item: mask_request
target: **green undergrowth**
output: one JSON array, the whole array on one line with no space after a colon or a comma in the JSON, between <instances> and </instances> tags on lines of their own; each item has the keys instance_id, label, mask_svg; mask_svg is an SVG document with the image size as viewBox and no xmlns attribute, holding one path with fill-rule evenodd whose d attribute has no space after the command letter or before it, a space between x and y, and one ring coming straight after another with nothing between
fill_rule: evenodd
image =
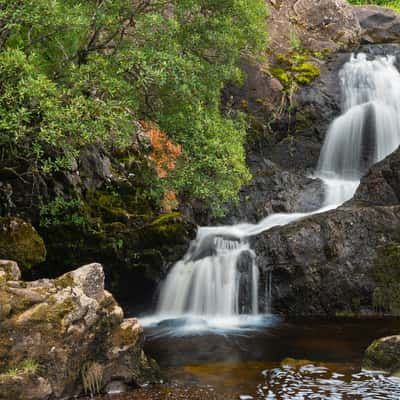
<instances>
[{"instance_id":1,"label":"green undergrowth","mask_svg":"<svg viewBox=\"0 0 400 400\"><path fill-rule=\"evenodd\" d=\"M30 358L28 358L20 363L19 365L8 368L2 375L11 376L16 376L22 374L36 374L40 371L40 366L39 362L34 359Z\"/></svg>"}]
</instances>

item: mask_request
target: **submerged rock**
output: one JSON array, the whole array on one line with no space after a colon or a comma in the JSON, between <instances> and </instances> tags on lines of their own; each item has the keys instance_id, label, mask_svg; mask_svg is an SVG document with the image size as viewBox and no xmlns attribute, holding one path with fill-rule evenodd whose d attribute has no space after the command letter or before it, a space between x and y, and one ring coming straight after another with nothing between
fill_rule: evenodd
<instances>
[{"instance_id":1,"label":"submerged rock","mask_svg":"<svg viewBox=\"0 0 400 400\"><path fill-rule=\"evenodd\" d=\"M46 279L30 282L14 280L20 276L15 263L7 261L0 261L0 272L6 271L0 283L0 399L37 399L58 398L76 395L85 392L94 394L115 385L122 387L132 387L157 380L158 368L154 361L146 357L142 348L144 340L143 329L135 318L123 320L123 312L110 293L104 290L104 273L101 264L89 264L53 280Z\"/></svg>"},{"instance_id":2,"label":"submerged rock","mask_svg":"<svg viewBox=\"0 0 400 400\"><path fill-rule=\"evenodd\" d=\"M395 335L393 336L386 337L375 340L367 349L364 356L362 367L367 370L376 371L382 371L394 375L398 375L400 371L400 335Z\"/></svg>"}]
</instances>

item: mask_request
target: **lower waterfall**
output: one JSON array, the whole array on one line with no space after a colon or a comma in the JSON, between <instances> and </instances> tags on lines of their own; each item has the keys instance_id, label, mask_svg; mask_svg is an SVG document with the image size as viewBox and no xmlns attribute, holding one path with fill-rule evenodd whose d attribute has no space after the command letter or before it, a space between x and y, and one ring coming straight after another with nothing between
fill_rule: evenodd
<instances>
[{"instance_id":1,"label":"lower waterfall","mask_svg":"<svg viewBox=\"0 0 400 400\"><path fill-rule=\"evenodd\" d=\"M394 65L395 57L378 57L370 60L366 54L355 55L344 65L339 75L342 98L342 114L331 124L321 151L320 157L314 176L324 182L325 192L324 201L320 209L309 213L272 214L255 224L244 223L231 226L200 227L196 237L185 257L174 265L162 285L157 308L157 316L161 319L190 315L202 318L231 317L243 314L256 314L270 311L271 303L271 271L265 279L265 287L260 291L260 275L255 261L256 257L249 245L248 238L276 226L282 226L310 215L336 208L353 197L362 176L373 164L381 160L394 151L400 145L400 75ZM259 295L265 296L266 309L260 310Z\"/></svg>"}]
</instances>

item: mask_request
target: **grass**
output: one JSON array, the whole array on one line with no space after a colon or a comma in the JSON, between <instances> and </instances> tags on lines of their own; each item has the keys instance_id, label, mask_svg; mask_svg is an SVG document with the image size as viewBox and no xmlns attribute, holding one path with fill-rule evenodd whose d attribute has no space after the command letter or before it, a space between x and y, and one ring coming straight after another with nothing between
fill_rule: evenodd
<instances>
[{"instance_id":1,"label":"grass","mask_svg":"<svg viewBox=\"0 0 400 400\"><path fill-rule=\"evenodd\" d=\"M36 360L32 359L26 359L26 360L22 362L19 366L9 368L4 374L10 376L14 376L27 373L28 374L37 374L40 368L40 365Z\"/></svg>"},{"instance_id":2,"label":"grass","mask_svg":"<svg viewBox=\"0 0 400 400\"><path fill-rule=\"evenodd\" d=\"M349 0L349 3L357 5L376 5L392 9L400 13L400 1L398 0Z\"/></svg>"}]
</instances>

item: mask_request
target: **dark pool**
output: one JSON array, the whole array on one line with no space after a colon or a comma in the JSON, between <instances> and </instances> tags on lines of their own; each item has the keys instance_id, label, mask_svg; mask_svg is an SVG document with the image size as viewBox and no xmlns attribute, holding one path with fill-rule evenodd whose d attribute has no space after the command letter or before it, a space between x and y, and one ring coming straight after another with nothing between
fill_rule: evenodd
<instances>
[{"instance_id":1,"label":"dark pool","mask_svg":"<svg viewBox=\"0 0 400 400\"><path fill-rule=\"evenodd\" d=\"M157 399L215 399L220 400L239 399L246 400L257 399L279 400L326 399L361 400L400 399L400 380L376 374L368 374L360 370L363 352L371 341L379 337L394 334L400 332L400 319L346 319L324 320L311 319L287 320L272 319L268 326L227 331L175 334L172 328L167 333L163 327L146 328L147 341L145 347L146 353L157 360L166 378L166 384L112 397L117 400Z\"/></svg>"}]
</instances>

